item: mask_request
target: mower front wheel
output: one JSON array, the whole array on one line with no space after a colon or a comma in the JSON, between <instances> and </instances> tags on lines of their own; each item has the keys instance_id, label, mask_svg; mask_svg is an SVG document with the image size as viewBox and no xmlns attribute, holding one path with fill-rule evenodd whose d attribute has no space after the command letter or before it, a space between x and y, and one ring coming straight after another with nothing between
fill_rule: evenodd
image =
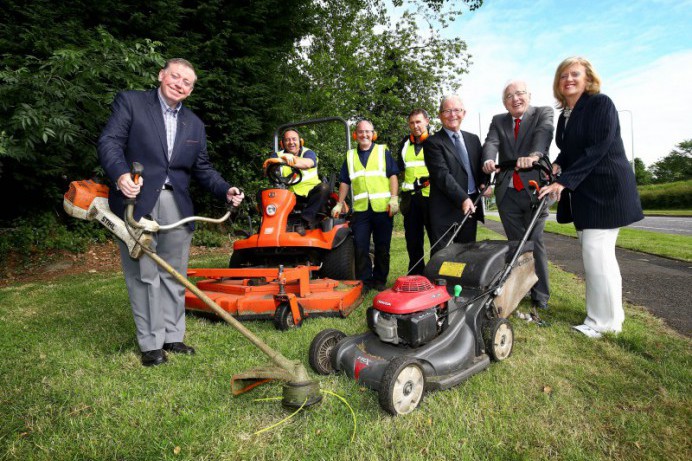
<instances>
[{"instance_id":1,"label":"mower front wheel","mask_svg":"<svg viewBox=\"0 0 692 461\"><path fill-rule=\"evenodd\" d=\"M312 341L309 350L309 364L314 371L321 375L327 375L335 373L337 370L334 368L332 360L333 353L338 342L345 338L347 334L335 329L326 329L317 334Z\"/></svg>"},{"instance_id":2,"label":"mower front wheel","mask_svg":"<svg viewBox=\"0 0 692 461\"><path fill-rule=\"evenodd\" d=\"M379 403L383 410L395 416L408 414L415 410L422 400L425 387L425 376L423 368L419 361L405 356L401 356L396 358L389 363L385 369L379 392Z\"/></svg>"},{"instance_id":3,"label":"mower front wheel","mask_svg":"<svg viewBox=\"0 0 692 461\"><path fill-rule=\"evenodd\" d=\"M484 329L483 335L486 345L486 349L490 356L495 361L502 361L509 357L512 351L513 345L513 328L507 319L501 318L493 318L488 323Z\"/></svg>"},{"instance_id":4,"label":"mower front wheel","mask_svg":"<svg viewBox=\"0 0 692 461\"><path fill-rule=\"evenodd\" d=\"M273 319L273 323L276 329L281 331L285 331L294 328L302 326L302 309L301 312L301 318L300 322L296 323L293 316L289 303L281 303L277 308L274 315Z\"/></svg>"}]
</instances>

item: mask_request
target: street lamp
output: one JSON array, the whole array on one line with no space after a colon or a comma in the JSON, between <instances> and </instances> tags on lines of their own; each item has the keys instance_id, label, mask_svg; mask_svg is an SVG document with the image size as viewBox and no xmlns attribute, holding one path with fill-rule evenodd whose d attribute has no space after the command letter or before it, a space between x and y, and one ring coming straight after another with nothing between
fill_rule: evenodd
<instances>
[{"instance_id":1,"label":"street lamp","mask_svg":"<svg viewBox=\"0 0 692 461\"><path fill-rule=\"evenodd\" d=\"M635 163L634 142L633 119L633 114L631 110L623 109L625 110L618 110L618 113L623 112L629 113L630 123L631 145L632 163L633 172L634 170L636 174L635 167Z\"/></svg>"}]
</instances>

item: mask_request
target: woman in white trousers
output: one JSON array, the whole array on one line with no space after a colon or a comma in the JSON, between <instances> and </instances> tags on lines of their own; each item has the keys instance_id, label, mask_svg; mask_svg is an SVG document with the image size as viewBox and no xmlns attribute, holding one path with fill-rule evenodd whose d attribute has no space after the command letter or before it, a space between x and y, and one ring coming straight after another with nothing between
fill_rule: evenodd
<instances>
[{"instance_id":1,"label":"woman in white trousers","mask_svg":"<svg viewBox=\"0 0 692 461\"><path fill-rule=\"evenodd\" d=\"M589 61L580 57L572 57L565 60L558 66L553 83L554 95L562 112L558 121L556 140L560 153L553 164L553 171L560 176L557 181L541 190L539 197L548 195L558 201L557 219L559 223L574 222L581 243L586 282L586 320L573 328L590 337L598 337L604 332L620 332L625 318L622 302L622 281L615 253L615 246L619 228L644 219L632 168L627 160L620 132L618 113L611 99L600 93L600 79Z\"/></svg>"}]
</instances>

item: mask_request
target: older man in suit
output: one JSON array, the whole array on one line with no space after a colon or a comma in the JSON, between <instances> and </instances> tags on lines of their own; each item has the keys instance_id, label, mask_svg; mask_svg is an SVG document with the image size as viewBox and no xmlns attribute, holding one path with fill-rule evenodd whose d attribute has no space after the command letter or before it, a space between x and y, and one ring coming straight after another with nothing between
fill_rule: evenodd
<instances>
[{"instance_id":1,"label":"older man in suit","mask_svg":"<svg viewBox=\"0 0 692 461\"><path fill-rule=\"evenodd\" d=\"M531 95L528 91L526 83L518 79L507 83L503 91L502 98L507 112L493 117L483 148L483 171L488 174L497 170L498 176L495 189L496 201L503 226L508 240L521 240L530 222L533 211L528 186L530 180L539 180L539 172L531 168L534 162L543 157L547 157L553 136L553 109L549 107L534 107L530 105ZM543 232L548 211L544 210L529 238L533 243L536 275L539 279L531 291L532 301L535 307L547 309L549 296L548 262L543 237ZM500 164L514 163L514 168L499 170L495 162L497 156Z\"/></svg>"},{"instance_id":2,"label":"older man in suit","mask_svg":"<svg viewBox=\"0 0 692 461\"><path fill-rule=\"evenodd\" d=\"M193 215L193 206L189 191L191 176L217 197L239 205L244 196L238 188L230 186L212 166L208 157L204 125L199 118L181 103L192 93L196 78L194 68L187 60L176 58L168 61L158 76L160 88L148 91L126 91L116 95L111 116L98 141L98 153L101 165L114 185L110 190L109 205L116 214L123 216L126 199L137 198L134 214L136 220L147 214L161 224L168 224ZM137 338L144 367L166 363L166 352L193 355L195 350L182 342L185 332L184 287L149 258L131 259L126 244L120 243L121 260L135 322ZM158 254L182 274L186 273L193 226L189 225L160 232L154 238L153 246ZM129 174L133 161L143 164L145 177L135 183Z\"/></svg>"},{"instance_id":3,"label":"older man in suit","mask_svg":"<svg viewBox=\"0 0 692 461\"><path fill-rule=\"evenodd\" d=\"M488 178L482 172L481 158L482 150L479 138L475 135L461 130L461 124L466 113L462 98L456 94L442 97L439 114L444 128L428 138L423 144L424 158L430 174L430 188L429 209L433 242L438 242L431 250L431 254L443 248L451 238L452 232L449 228L455 223L460 223L467 212L474 213L455 238L455 242L463 243L476 241L477 220L483 221L483 211L482 206L475 208L474 201L484 188Z\"/></svg>"}]
</instances>

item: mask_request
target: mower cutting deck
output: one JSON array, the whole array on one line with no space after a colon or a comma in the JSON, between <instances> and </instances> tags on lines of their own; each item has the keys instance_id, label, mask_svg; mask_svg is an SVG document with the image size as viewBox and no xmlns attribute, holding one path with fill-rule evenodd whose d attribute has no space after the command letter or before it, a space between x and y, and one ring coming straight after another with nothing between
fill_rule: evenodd
<instances>
[{"instance_id":1,"label":"mower cutting deck","mask_svg":"<svg viewBox=\"0 0 692 461\"><path fill-rule=\"evenodd\" d=\"M303 319L316 316L335 316L346 317L361 303L362 281L338 281L331 279L311 279L310 274L320 268L312 266L299 266L295 268L280 268L204 269L188 269L188 277L205 277L196 285L217 304L228 313L241 320L273 319L276 329L284 330L301 325ZM199 311L212 312L206 304L202 302L191 292L187 290L185 298L187 309Z\"/></svg>"}]
</instances>

